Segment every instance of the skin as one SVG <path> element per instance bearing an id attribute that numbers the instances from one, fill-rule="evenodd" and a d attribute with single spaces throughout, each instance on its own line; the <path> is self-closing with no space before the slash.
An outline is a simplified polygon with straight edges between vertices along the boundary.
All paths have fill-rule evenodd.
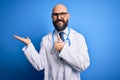
<path id="1" fill-rule="evenodd" d="M 57 5 L 53 8 L 52 13 L 59 13 L 64 12 L 68 12 L 66 7 L 64 5 L 60 4 Z M 64 46 L 64 43 L 61 39 L 59 35 L 57 36 L 58 40 L 59 41 L 54 42 L 54 48 L 59 51 L 61 51 Z M 64 18 L 65 22 L 66 21 L 69 19 L 70 15 L 68 13 Z M 55 23 L 59 26 L 62 27 L 64 23 L 63 22 L 62 22 Z M 61 17 L 59 16 L 58 15 L 57 19 L 52 18 L 53 21 L 56 21 L 58 18 L 60 21 Z"/>
<path id="2" fill-rule="evenodd" d="M 64 46 L 64 43 L 61 39 L 59 35 L 57 35 L 57 37 L 58 41 L 54 42 L 54 47 L 57 51 L 61 51 Z M 52 12 L 52 13 L 56 13 L 67 12 L 67 8 L 63 5 L 61 4 L 56 5 L 53 9 Z M 22 42 L 27 46 L 31 43 L 31 42 L 30 38 L 26 37 L 28 38 L 24 38 L 16 35 L 13 35 L 14 38 Z M 65 21 L 69 19 L 70 15 L 68 13 L 64 18 Z M 56 24 L 62 27 L 64 23 L 63 22 L 59 22 Z M 60 18 L 62 17 L 58 16 L 57 19 L 54 19 L 52 18 L 53 21 L 56 21 L 58 19 L 62 19 Z"/>
<path id="3" fill-rule="evenodd" d="M 57 13 L 66 12 L 67 13 L 68 12 L 66 7 L 64 5 L 60 4 L 57 5 L 53 8 L 52 13 Z M 68 14 L 65 14 L 67 15 L 63 18 L 66 22 L 69 18 L 71 16 Z M 60 20 L 61 18 L 59 15 L 56 19 L 52 18 L 53 22 L 57 21 L 55 20 Z M 57 25 L 62 27 L 64 23 L 62 22 L 58 22 Z"/>

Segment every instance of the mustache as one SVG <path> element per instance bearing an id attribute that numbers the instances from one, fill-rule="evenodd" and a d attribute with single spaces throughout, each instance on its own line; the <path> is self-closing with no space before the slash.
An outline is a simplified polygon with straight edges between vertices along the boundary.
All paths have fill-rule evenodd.
<path id="1" fill-rule="evenodd" d="M 56 20 L 55 23 L 62 22 L 64 23 L 64 20 Z"/>

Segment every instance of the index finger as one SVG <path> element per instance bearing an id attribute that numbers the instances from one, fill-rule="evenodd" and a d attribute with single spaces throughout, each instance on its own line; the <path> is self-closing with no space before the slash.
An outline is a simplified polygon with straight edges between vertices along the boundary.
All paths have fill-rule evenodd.
<path id="1" fill-rule="evenodd" d="M 16 35 L 13 35 L 13 37 L 21 41 L 24 41 L 24 38 L 20 37 Z"/>

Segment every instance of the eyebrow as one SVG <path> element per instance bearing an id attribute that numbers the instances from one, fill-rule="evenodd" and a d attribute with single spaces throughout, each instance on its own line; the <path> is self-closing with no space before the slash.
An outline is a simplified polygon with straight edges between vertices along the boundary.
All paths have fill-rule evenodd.
<path id="1" fill-rule="evenodd" d="M 57 12 L 51 14 L 59 14 L 63 13 L 68 14 L 68 12 L 64 12 L 56 13 Z"/>

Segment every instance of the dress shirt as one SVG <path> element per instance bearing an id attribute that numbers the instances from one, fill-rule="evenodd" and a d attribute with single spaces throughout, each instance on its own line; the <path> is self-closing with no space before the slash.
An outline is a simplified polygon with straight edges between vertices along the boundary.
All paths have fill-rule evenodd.
<path id="1" fill-rule="evenodd" d="M 43 37 L 42 40 L 40 49 L 39 54 L 36 50 L 33 44 L 32 43 L 27 46 L 26 45 L 23 49 L 24 53 L 29 61 L 33 66 L 36 70 L 40 71 L 40 70 L 44 69 L 44 80 L 81 80 L 80 77 L 80 72 L 84 70 L 88 67 L 90 63 L 89 59 L 88 50 L 84 37 L 79 33 L 72 29 L 70 29 L 69 40 L 70 38 L 71 45 L 69 45 L 68 41 L 64 41 L 64 46 L 62 50 L 60 52 L 54 49 L 53 45 L 52 32 Z M 68 33 L 68 29 L 67 27 L 64 31 L 65 34 L 64 37 L 66 40 Z M 55 30 L 54 36 L 54 40 L 57 41 L 57 35 L 60 33 L 56 31 Z"/>

